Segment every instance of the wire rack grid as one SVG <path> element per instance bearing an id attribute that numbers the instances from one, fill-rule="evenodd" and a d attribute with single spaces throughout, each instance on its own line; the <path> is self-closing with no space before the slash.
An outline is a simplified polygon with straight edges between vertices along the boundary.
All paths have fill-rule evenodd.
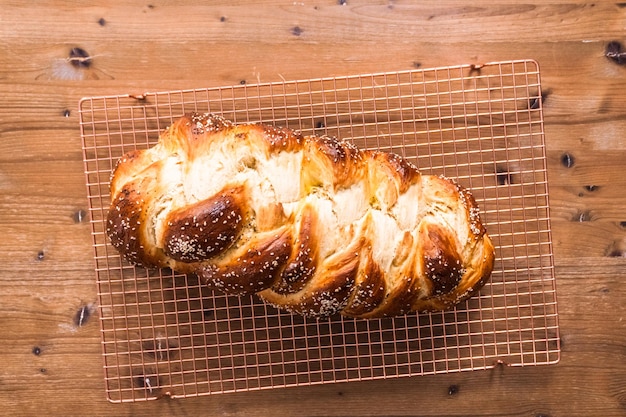
<path id="1" fill-rule="evenodd" d="M 106 395 L 111 402 L 123 402 L 294 386 L 488 369 L 503 363 L 512 366 L 556 363 L 560 356 L 557 307 L 549 212 L 539 66 L 532 60 L 516 61 L 341 77 L 129 95 L 83 98 L 79 107 L 99 303 Z M 188 112 L 214 112 L 236 122 L 261 122 L 292 128 L 307 134 L 326 134 L 352 141 L 356 146 L 398 153 L 415 163 L 423 173 L 450 176 L 471 190 L 480 207 L 482 218 L 496 246 L 496 264 L 491 278 L 478 295 L 450 311 L 372 320 L 333 317 L 327 320 L 308 319 L 278 311 L 253 297 L 230 297 L 209 291 L 195 279 L 169 271 L 136 268 L 123 262 L 105 238 L 105 220 L 110 200 L 108 184 L 113 166 L 125 152 L 154 145 L 160 133 L 177 118 Z"/>

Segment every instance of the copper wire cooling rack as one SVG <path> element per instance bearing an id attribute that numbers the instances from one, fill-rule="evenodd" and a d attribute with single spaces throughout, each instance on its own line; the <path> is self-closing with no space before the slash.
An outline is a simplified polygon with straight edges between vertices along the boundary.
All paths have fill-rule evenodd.
<path id="1" fill-rule="evenodd" d="M 122 402 L 318 384 L 486 369 L 503 364 L 513 366 L 547 364 L 559 361 L 560 351 L 546 172 L 539 66 L 531 60 L 396 72 L 144 94 L 85 98 L 80 103 L 80 122 L 96 270 L 106 390 L 109 401 Z M 451 311 L 372 320 L 361 320 L 336 317 L 326 320 L 307 319 L 276 310 L 253 297 L 232 297 L 211 292 L 194 279 L 165 270 L 146 270 L 127 265 L 109 244 L 104 233 L 109 200 L 108 180 L 117 159 L 130 150 L 152 146 L 162 130 L 187 112 L 216 112 L 235 122 L 262 122 L 300 130 L 305 134 L 327 134 L 349 140 L 360 147 L 395 152 L 415 162 L 423 173 L 441 174 L 453 178 L 471 190 L 479 204 L 487 228 L 495 243 L 497 260 L 491 279 L 478 295 Z"/>

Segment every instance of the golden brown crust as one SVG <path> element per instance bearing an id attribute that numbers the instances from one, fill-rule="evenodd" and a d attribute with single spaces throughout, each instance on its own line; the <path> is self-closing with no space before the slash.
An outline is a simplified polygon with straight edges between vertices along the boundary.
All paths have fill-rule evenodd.
<path id="1" fill-rule="evenodd" d="M 166 228 L 163 239 L 164 243 L 163 251 L 165 255 L 176 261 L 187 262 L 197 262 L 217 256 L 232 245 L 238 237 L 246 220 L 245 205 L 245 192 L 244 187 L 239 186 L 225 189 L 213 197 L 170 211 L 166 218 Z"/>
<path id="2" fill-rule="evenodd" d="M 283 228 L 280 232 L 255 236 L 245 247 L 236 252 L 232 260 L 206 264 L 201 267 L 199 277 L 213 287 L 229 294 L 242 294 L 255 293 L 273 285 L 291 251 L 292 240 L 289 231 Z M 270 258 L 269 253 L 273 253 Z"/>
<path id="3" fill-rule="evenodd" d="M 148 267 L 169 267 L 179 272 L 196 274 L 207 284 L 229 294 L 255 293 L 272 305 L 306 316 L 324 316 L 338 313 L 353 317 L 385 317 L 416 311 L 448 309 L 471 296 L 484 284 L 493 269 L 494 249 L 482 223 L 473 196 L 457 184 L 442 177 L 421 175 L 415 166 L 395 154 L 360 150 L 348 143 L 329 137 L 304 136 L 291 130 L 258 124 L 235 124 L 212 114 L 194 114 L 182 117 L 162 134 L 158 144 L 148 150 L 128 152 L 119 162 L 111 178 L 111 206 L 107 219 L 107 232 L 112 244 L 128 261 Z"/>
<path id="4" fill-rule="evenodd" d="M 311 205 L 305 205 L 300 212 L 300 216 L 294 222 L 295 232 L 295 240 L 292 246 L 291 254 L 282 271 L 279 279 L 272 288 L 276 292 L 280 294 L 287 294 L 296 292 L 301 290 L 304 286 L 315 274 L 317 265 L 319 261 L 319 248 L 318 243 L 314 236 L 315 231 L 317 227 L 314 209 Z"/>

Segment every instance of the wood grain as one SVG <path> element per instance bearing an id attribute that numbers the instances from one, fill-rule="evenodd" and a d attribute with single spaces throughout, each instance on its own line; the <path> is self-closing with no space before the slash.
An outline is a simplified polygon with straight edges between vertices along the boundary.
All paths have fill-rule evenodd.
<path id="1" fill-rule="evenodd" d="M 626 67 L 604 56 L 608 41 L 626 42 L 623 25 L 626 9 L 622 3 L 519 2 L 401 1 L 215 1 L 204 5 L 181 1 L 153 1 L 131 4 L 121 1 L 69 3 L 51 0 L 29 4 L 19 1 L 4 1 L 0 13 L 0 263 L 0 345 L 0 407 L 9 415 L 43 415 L 390 416 L 626 416 L 626 288 L 623 284 L 626 267 L 626 94 Z M 105 401 L 98 313 L 79 323 L 76 319 L 82 308 L 92 312 L 97 301 L 84 174 L 77 105 L 80 97 L 278 81 L 495 61 L 522 58 L 537 59 L 541 68 L 553 242 L 555 257 L 562 354 L 558 365 L 518 368 L 501 366 L 489 371 L 283 389 L 121 405 Z M 70 57 L 73 48 L 80 48 L 87 56 Z"/>

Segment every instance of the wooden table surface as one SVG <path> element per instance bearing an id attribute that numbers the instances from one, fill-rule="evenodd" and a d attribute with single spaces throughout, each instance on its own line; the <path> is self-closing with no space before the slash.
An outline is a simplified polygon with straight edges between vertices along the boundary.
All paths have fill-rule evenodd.
<path id="1" fill-rule="evenodd" d="M 626 93 L 626 4 L 611 2 L 584 4 L 573 2 L 468 2 L 381 0 L 228 1 L 198 2 L 150 0 L 143 2 L 4 1 L 0 8 L 0 323 L 0 415 L 31 415 L 400 416 L 410 415 L 535 416 L 626 416 Z M 524 58 L 537 59 L 541 68 L 550 200 L 562 352 L 559 364 L 384 380 L 312 386 L 114 405 L 105 399 L 93 258 L 77 108 L 80 97 L 288 80 L 488 62 Z"/>

